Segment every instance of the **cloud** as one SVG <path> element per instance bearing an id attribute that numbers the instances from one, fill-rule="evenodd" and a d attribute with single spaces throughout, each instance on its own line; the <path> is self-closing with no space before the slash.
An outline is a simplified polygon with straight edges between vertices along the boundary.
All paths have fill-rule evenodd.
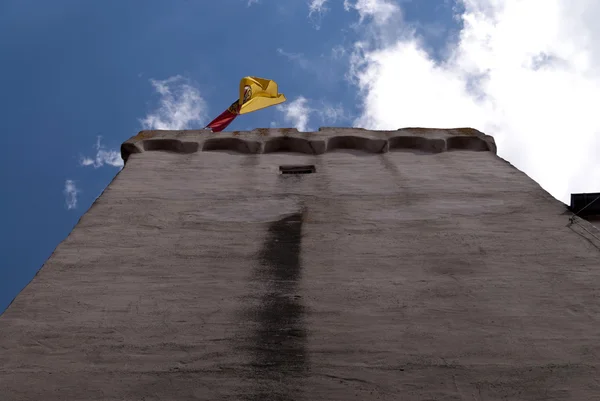
<path id="1" fill-rule="evenodd" d="M 160 106 L 155 110 L 140 121 L 144 129 L 167 130 L 180 130 L 192 128 L 192 124 L 201 125 L 206 119 L 206 103 L 200 94 L 199 90 L 193 86 L 189 81 L 181 76 L 177 75 L 164 80 L 150 80 L 153 87 L 160 96 Z"/>
<path id="2" fill-rule="evenodd" d="M 96 155 L 93 157 L 81 157 L 80 161 L 80 165 L 85 166 L 92 166 L 95 168 L 99 168 L 105 165 L 122 168 L 124 164 L 119 151 L 115 150 L 106 150 L 101 143 L 101 136 L 98 136 L 97 141 L 95 147 L 96 151 Z"/>
<path id="3" fill-rule="evenodd" d="M 308 17 L 313 23 L 315 29 L 319 30 L 322 19 L 324 15 L 329 9 L 325 6 L 328 0 L 310 0 L 308 6 L 309 4 L 309 13 Z"/>
<path id="4" fill-rule="evenodd" d="M 319 115 L 322 122 L 333 125 L 334 124 L 341 120 L 348 119 L 341 105 L 336 105 L 336 106 L 323 102 L 320 108 L 312 111 L 315 112 Z"/>
<path id="5" fill-rule="evenodd" d="M 346 118 L 343 108 L 339 105 L 335 106 L 321 100 L 318 108 L 310 106 L 311 101 L 302 96 L 300 96 L 293 101 L 288 103 L 276 106 L 278 111 L 284 113 L 284 121 L 300 131 L 305 132 L 314 130 L 308 126 L 311 116 L 316 114 L 319 118 L 321 122 L 326 123 L 326 125 L 332 125 L 341 120 Z M 272 121 L 271 126 L 275 126 Z"/>
<path id="6" fill-rule="evenodd" d="M 259 0 L 248 0 L 247 3 L 247 7 L 249 7 L 253 5 L 254 4 L 258 4 L 259 2 Z"/>
<path id="7" fill-rule="evenodd" d="M 397 16 L 400 11 L 401 11 L 399 5 L 390 0 L 359 0 L 352 2 L 349 0 L 344 0 L 344 9 L 347 11 L 354 10 L 358 13 L 360 18 L 359 23 L 363 23 L 366 18 L 372 18 L 376 24 L 380 26 L 387 23 L 391 19 Z"/>
<path id="8" fill-rule="evenodd" d="M 277 51 L 279 54 L 283 56 L 296 65 L 306 70 L 314 70 L 311 67 L 312 64 L 309 61 L 302 53 L 295 53 L 287 52 L 280 48 L 278 48 Z"/>
<path id="9" fill-rule="evenodd" d="M 284 121 L 291 124 L 292 127 L 296 128 L 300 131 L 308 131 L 308 124 L 311 111 L 307 104 L 308 100 L 301 96 L 286 104 L 276 106 L 278 110 L 284 114 Z"/>
<path id="10" fill-rule="evenodd" d="M 77 197 L 79 192 L 80 192 L 77 188 L 75 183 L 73 180 L 67 179 L 65 182 L 65 184 L 63 192 L 65 196 L 65 202 L 68 210 L 76 209 L 78 201 Z"/>
<path id="11" fill-rule="evenodd" d="M 396 3 L 384 0 L 344 1 L 347 10 L 357 12 L 365 35 L 354 45 L 350 59 L 349 75 L 357 86 L 362 99 L 360 116 L 354 125 L 376 129 L 395 129 L 408 126 L 445 127 L 471 126 L 496 137 L 499 154 L 537 181 L 554 196 L 567 203 L 571 192 L 600 191 L 600 120 L 596 115 L 600 99 L 600 26 L 592 17 L 600 14 L 600 3 L 594 0 L 521 1 L 517 0 L 461 0 L 460 17 L 462 29 L 455 43 L 448 43 L 447 55 L 438 60 L 428 52 L 424 42 L 402 18 L 402 11 Z"/>

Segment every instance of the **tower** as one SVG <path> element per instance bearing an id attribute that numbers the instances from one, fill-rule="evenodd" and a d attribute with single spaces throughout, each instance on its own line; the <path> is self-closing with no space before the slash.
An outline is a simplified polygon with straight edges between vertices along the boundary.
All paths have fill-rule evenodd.
<path id="1" fill-rule="evenodd" d="M 408 129 L 380 132 L 355 129 L 327 128 L 311 133 L 275 129 L 213 134 L 200 131 L 142 132 L 122 145 L 125 166 L 35 277 L 0 318 L 0 392 L 5 400 L 164 400 L 267 400 L 312 400 L 591 399 L 598 397 L 600 250 L 587 222 L 576 218 L 570 225 L 571 213 L 524 174 L 497 156 L 493 138 L 471 129 Z"/>

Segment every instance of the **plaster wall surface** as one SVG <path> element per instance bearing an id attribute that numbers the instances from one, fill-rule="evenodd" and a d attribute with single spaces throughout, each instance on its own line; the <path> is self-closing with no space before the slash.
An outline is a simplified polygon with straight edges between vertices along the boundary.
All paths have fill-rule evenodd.
<path id="1" fill-rule="evenodd" d="M 326 129 L 319 133 L 303 134 L 278 130 L 215 134 L 199 132 L 143 132 L 122 146 L 127 164 L 31 282 L 0 318 L 0 400 L 585 400 L 600 399 L 600 244 L 583 229 L 585 221 L 570 227 L 565 205 L 551 197 L 538 184 L 497 156 L 492 138 L 468 131 L 411 130 L 381 133 L 356 130 Z M 280 175 L 280 165 L 315 165 L 315 174 Z"/>

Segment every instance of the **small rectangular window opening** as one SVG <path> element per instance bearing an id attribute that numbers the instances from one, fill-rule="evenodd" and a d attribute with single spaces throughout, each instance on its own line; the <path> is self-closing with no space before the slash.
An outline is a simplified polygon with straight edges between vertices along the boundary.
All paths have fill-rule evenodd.
<path id="1" fill-rule="evenodd" d="M 308 174 L 315 173 L 316 169 L 314 165 L 288 165 L 284 166 L 280 166 L 279 169 L 281 174 Z"/>

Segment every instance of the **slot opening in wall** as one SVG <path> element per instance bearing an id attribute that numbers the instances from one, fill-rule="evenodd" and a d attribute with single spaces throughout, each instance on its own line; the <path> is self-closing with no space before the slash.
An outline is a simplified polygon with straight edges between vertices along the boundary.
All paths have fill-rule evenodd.
<path id="1" fill-rule="evenodd" d="M 279 170 L 281 174 L 311 174 L 316 172 L 316 169 L 314 165 L 285 165 L 279 167 Z"/>

